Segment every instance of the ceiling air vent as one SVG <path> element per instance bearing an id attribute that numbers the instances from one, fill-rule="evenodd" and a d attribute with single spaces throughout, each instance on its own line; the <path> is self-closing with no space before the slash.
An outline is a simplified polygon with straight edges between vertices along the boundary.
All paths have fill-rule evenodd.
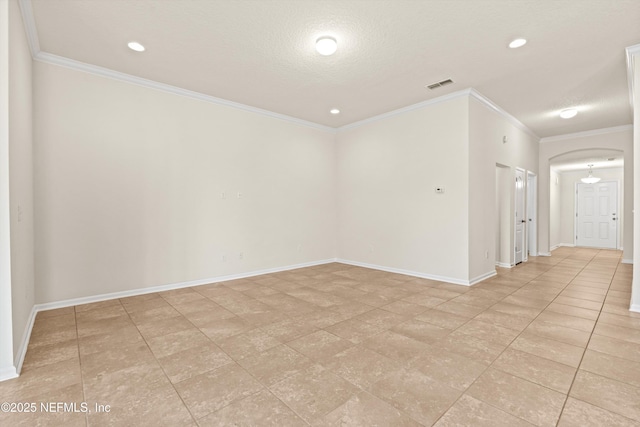
<path id="1" fill-rule="evenodd" d="M 427 85 L 427 88 L 431 90 L 433 90 L 440 87 L 448 85 L 453 83 L 452 79 L 445 79 L 447 80 L 442 80 L 442 81 Z"/>

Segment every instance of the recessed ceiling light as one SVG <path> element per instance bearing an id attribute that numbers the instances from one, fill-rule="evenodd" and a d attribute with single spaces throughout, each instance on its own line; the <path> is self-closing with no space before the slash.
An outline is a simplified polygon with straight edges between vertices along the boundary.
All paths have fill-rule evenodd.
<path id="1" fill-rule="evenodd" d="M 573 109 L 566 109 L 561 111 L 560 113 L 560 117 L 564 119 L 567 119 L 572 118 L 576 116 L 578 112 L 577 110 L 572 108 Z"/>
<path id="2" fill-rule="evenodd" d="M 330 110 L 330 113 L 334 115 L 336 115 L 340 113 L 340 110 L 336 108 L 334 108 Z"/>
<path id="3" fill-rule="evenodd" d="M 128 47 L 133 50 L 138 52 L 142 52 L 145 51 L 145 47 L 141 44 L 137 42 L 133 41 L 128 43 Z"/>
<path id="4" fill-rule="evenodd" d="M 333 38 L 328 36 L 324 36 L 317 39 L 316 44 L 316 50 L 322 55 L 327 56 L 331 55 L 336 52 L 337 48 L 337 41 Z"/>
<path id="5" fill-rule="evenodd" d="M 518 48 L 524 46 L 527 42 L 527 40 L 523 38 L 517 38 L 510 42 L 508 46 L 511 48 Z"/>

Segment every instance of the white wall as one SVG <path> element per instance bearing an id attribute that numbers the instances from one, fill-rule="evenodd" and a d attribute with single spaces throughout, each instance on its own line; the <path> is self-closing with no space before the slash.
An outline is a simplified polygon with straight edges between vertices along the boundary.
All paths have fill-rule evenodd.
<path id="1" fill-rule="evenodd" d="M 18 352 L 27 350 L 23 347 L 30 332 L 27 330 L 34 301 L 34 237 L 33 204 L 33 148 L 32 125 L 32 60 L 18 3 L 13 0 L 9 2 L 10 25 L 9 72 L 9 129 L 11 236 L 11 267 L 14 360 L 20 359 Z"/>
<path id="2" fill-rule="evenodd" d="M 633 160 L 640 165 L 640 108 L 638 104 L 640 103 L 640 48 L 636 45 L 635 52 L 631 57 L 631 65 L 633 72 L 631 76 L 633 80 L 633 88 L 634 118 L 632 143 L 633 151 Z M 631 311 L 640 312 L 640 227 L 635 227 L 631 235 L 633 238 L 633 279 L 632 286 Z M 633 182 L 633 189 L 631 185 L 627 185 L 627 191 L 631 191 L 633 203 L 629 203 L 626 205 L 633 205 L 633 216 L 629 215 L 626 218 L 633 218 L 634 222 L 640 222 L 640 171 L 635 171 L 631 178 L 625 173 L 626 182 Z M 632 241 L 626 237 L 628 233 L 625 233 L 625 239 L 627 242 Z M 628 166 L 627 159 L 625 155 L 625 168 Z M 628 251 L 625 248 L 625 259 Z M 628 243 L 626 247 L 632 247 Z"/>
<path id="3" fill-rule="evenodd" d="M 576 184 L 581 182 L 580 179 L 586 177 L 588 171 L 561 172 L 560 205 L 560 243 L 564 245 L 573 245 L 575 242 L 575 200 Z M 623 168 L 608 168 L 604 169 L 594 169 L 593 174 L 605 181 L 618 181 L 619 185 L 618 190 L 618 243 L 618 247 L 623 247 L 622 233 L 621 232 L 624 228 L 624 209 L 619 209 L 623 207 L 624 183 L 623 184 L 624 173 Z"/>
<path id="4" fill-rule="evenodd" d="M 335 134 L 256 114 L 149 89 L 57 66 L 37 62 L 34 70 L 35 110 L 36 265 L 37 303 L 42 303 L 183 282 L 325 260 L 335 257 Z"/>
<path id="5" fill-rule="evenodd" d="M 514 212 L 515 172 L 518 167 L 538 174 L 538 139 L 534 136 L 518 127 L 506 118 L 474 97 L 471 97 L 469 135 L 470 141 L 469 174 L 470 262 L 469 271 L 472 279 L 485 276 L 495 270 L 495 263 L 513 264 L 513 251 L 514 239 Z M 499 231 L 495 229 L 496 206 L 496 164 L 509 167 L 508 183 L 505 191 L 500 192 L 508 199 L 507 204 L 509 211 L 508 220 L 509 226 L 508 241 L 505 230 L 500 233 L 503 244 L 501 245 L 502 259 L 496 259 L 496 235 Z M 504 255 L 508 251 L 508 261 Z M 506 135 L 507 143 L 502 141 Z M 504 202 L 500 205 L 504 207 Z"/>
<path id="6" fill-rule="evenodd" d="M 16 0 L 0 3 L 0 93 L 7 94 L 0 97 L 0 380 L 13 377 L 20 368 L 21 352 L 27 350 L 25 346 L 32 308 L 34 304 L 34 257 L 32 136 L 32 62 L 19 7 Z"/>
<path id="7" fill-rule="evenodd" d="M 626 218 L 632 218 L 633 200 L 633 161 L 633 130 L 629 125 L 614 128 L 543 139 L 540 144 L 539 217 L 539 249 L 541 253 L 549 252 L 550 226 L 550 165 L 549 160 L 562 154 L 583 150 L 600 149 L 615 149 L 624 152 L 624 190 L 623 194 L 624 210 L 621 214 Z M 622 240 L 626 242 L 633 242 L 633 225 L 631 221 L 626 221 Z M 633 259 L 633 245 L 624 245 L 623 259 L 628 260 Z"/>
<path id="8" fill-rule="evenodd" d="M 0 5 L 0 380 L 13 377 L 17 374 L 14 365 L 12 314 L 11 279 L 10 201 L 9 180 L 9 97 L 3 95 L 8 93 L 9 89 L 9 2 L 3 1 Z"/>
<path id="9" fill-rule="evenodd" d="M 468 163 L 468 97 L 464 96 L 361 125 L 353 129 L 343 130 L 337 135 L 338 165 L 338 257 L 345 260 L 388 268 L 398 269 L 454 281 L 468 281 L 468 197 L 469 178 Z M 441 194 L 434 193 L 437 186 L 445 186 L 445 192 Z"/>
<path id="10" fill-rule="evenodd" d="M 561 238 L 562 220 L 561 208 L 562 204 L 562 193 L 563 175 L 555 170 L 550 170 L 550 177 L 549 205 L 550 213 L 549 225 L 550 229 L 550 248 L 555 249 L 563 243 Z"/>

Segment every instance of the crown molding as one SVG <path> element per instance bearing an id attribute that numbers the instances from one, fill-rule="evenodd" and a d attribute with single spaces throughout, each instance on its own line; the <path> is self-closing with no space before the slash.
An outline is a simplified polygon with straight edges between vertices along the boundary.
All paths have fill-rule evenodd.
<path id="1" fill-rule="evenodd" d="M 308 121 L 235 102 L 211 96 L 201 93 L 154 81 L 119 72 L 109 69 L 41 51 L 32 6 L 31 0 L 18 0 L 25 28 L 26 35 L 33 59 L 42 62 L 60 66 L 144 87 L 194 99 L 210 103 L 242 110 L 256 114 L 273 118 L 310 128 L 335 134 L 337 129 Z"/>
<path id="2" fill-rule="evenodd" d="M 20 8 L 25 30 L 26 36 L 30 49 L 33 59 L 40 52 L 40 48 L 39 39 L 36 26 L 34 17 L 33 12 L 31 0 L 17 0 Z"/>
<path id="3" fill-rule="evenodd" d="M 540 141 L 540 137 L 515 117 L 504 110 L 495 103 L 485 96 L 480 93 L 472 88 L 468 90 L 470 91 L 470 96 L 471 96 L 482 103 L 483 105 L 504 118 L 516 127 L 534 138 Z"/>
<path id="4" fill-rule="evenodd" d="M 41 51 L 31 0 L 18 0 L 20 7 L 27 37 L 33 59 L 42 62 L 56 65 L 88 73 L 169 93 L 219 105 L 238 109 L 331 133 L 336 133 L 356 128 L 380 120 L 465 96 L 473 97 L 489 108 L 503 117 L 520 129 L 537 139 L 540 138 L 521 122 L 474 89 L 470 88 L 455 92 L 375 116 L 337 128 L 323 125 L 286 115 L 211 96 L 201 93 L 150 80 L 94 65 L 85 63 L 68 58 Z"/>
<path id="5" fill-rule="evenodd" d="M 82 62 L 41 51 L 36 55 L 34 59 L 41 62 L 64 67 L 119 81 L 198 100 L 214 104 L 237 109 L 273 118 L 314 129 L 336 134 L 336 129 L 308 121 L 239 103 L 215 97 L 197 92 L 123 73 L 106 68 Z"/>
<path id="6" fill-rule="evenodd" d="M 452 100 L 460 97 L 469 96 L 475 98 L 483 105 L 501 116 L 521 130 L 533 137 L 539 140 L 538 136 L 515 117 L 508 113 L 488 98 L 472 88 L 462 90 L 445 95 L 415 104 L 385 113 L 346 125 L 338 128 L 338 132 L 350 130 L 378 121 L 419 109 L 429 106 L 438 104 Z"/>
<path id="7" fill-rule="evenodd" d="M 597 129 L 592 130 L 573 133 L 542 138 L 539 143 L 544 143 L 579 138 L 613 133 L 622 132 L 626 131 L 633 130 L 633 125 L 622 125 L 613 127 Z"/>
<path id="8" fill-rule="evenodd" d="M 416 110 L 429 106 L 449 101 L 457 98 L 470 95 L 471 89 L 465 89 L 425 101 L 404 107 L 358 121 L 342 126 L 337 128 L 338 132 L 351 130 L 371 123 Z"/>
<path id="9" fill-rule="evenodd" d="M 626 53 L 627 65 L 628 84 L 629 92 L 629 100 L 633 110 L 634 102 L 634 59 L 633 61 L 634 56 L 640 57 L 640 44 L 639 44 L 625 48 Z"/>

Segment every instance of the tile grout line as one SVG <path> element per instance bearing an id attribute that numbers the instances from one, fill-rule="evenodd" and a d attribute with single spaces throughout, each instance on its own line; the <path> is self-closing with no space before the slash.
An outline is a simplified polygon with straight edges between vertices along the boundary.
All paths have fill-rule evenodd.
<path id="1" fill-rule="evenodd" d="M 460 395 L 443 413 L 435 422 L 434 425 L 438 423 L 441 418 L 445 416 L 450 409 L 459 401 L 476 382 L 493 364 L 520 335 L 522 331 L 511 340 L 511 341 L 496 357 L 469 385 Z M 536 276 L 509 294 L 505 295 L 502 299 L 494 304 L 495 305 L 501 302 L 506 298 L 521 289 L 529 283 L 544 274 L 553 269 L 556 265 L 552 266 L 544 272 Z M 526 422 L 529 422 L 516 415 L 510 413 L 504 410 L 482 400 L 478 399 L 482 402 L 494 408 L 513 416 Z M 474 316 L 473 318 L 458 327 L 454 331 L 465 325 L 475 318 Z M 544 309 L 539 314 L 530 321 L 527 327 L 535 320 Z M 490 309 L 493 305 L 480 313 L 480 314 Z"/>
<path id="2" fill-rule="evenodd" d="M 563 414 L 577 376 L 580 370 L 582 363 L 595 329 L 606 300 L 611 284 L 615 275 L 615 270 L 607 288 L 607 292 L 601 306 L 597 316 L 594 322 L 593 327 L 590 333 L 589 332 L 589 337 L 583 351 L 579 362 L 573 377 L 562 406 L 558 419 L 555 424 L 556 426 L 559 424 L 562 414 Z M 618 263 L 616 266 L 616 272 L 620 263 L 620 259 L 618 259 Z M 594 258 L 601 253 L 600 249 Z"/>
<path id="3" fill-rule="evenodd" d="M 475 383 L 486 371 L 492 367 L 495 362 L 527 328 L 529 326 L 533 323 L 560 294 L 589 264 L 595 258 L 595 254 L 588 263 L 576 273 L 573 277 L 552 300 L 548 302 L 546 306 L 535 316 L 523 330 L 514 337 L 511 341 L 482 372 L 462 393 L 436 421 L 436 423 L 459 401 Z M 566 255 L 562 260 L 552 266 L 547 270 L 531 279 L 518 288 L 519 290 L 526 286 L 526 285 L 552 270 L 556 267 L 564 260 L 568 258 Z M 499 408 L 492 404 L 480 399 L 477 399 L 488 405 L 503 412 L 507 413 L 517 418 L 529 423 L 529 421 L 524 419 L 517 415 L 508 412 L 501 408 Z M 553 391 L 557 392 L 557 391 L 512 374 L 508 374 L 517 378 Z M 564 409 L 564 405 L 558 416 L 558 421 Z M 503 299 L 518 291 L 517 290 L 503 298 Z M 503 301 L 499 300 L 496 304 Z M 490 306 L 485 311 L 491 308 Z M 497 369 L 501 372 L 504 371 Z M 577 373 L 578 368 L 576 368 Z"/>
<path id="4" fill-rule="evenodd" d="M 567 397 L 560 412 L 561 416 L 564 411 L 576 378 L 579 372 L 585 355 L 596 327 L 601 314 L 612 284 L 616 273 L 621 263 L 619 259 L 614 273 L 609 284 L 605 298 L 603 301 L 602 306 L 594 323 L 594 326 L 591 332 L 578 366 L 574 375 L 567 394 Z M 601 407 L 592 403 L 586 402 L 587 403 L 609 412 L 611 412 L 624 417 L 629 418 L 625 416 Z M 560 420 L 560 416 L 556 425 L 557 426 Z"/>
<path id="5" fill-rule="evenodd" d="M 272 392 L 270 388 L 265 384 L 257 378 L 221 347 L 212 339 L 210 337 L 203 333 L 201 329 L 191 322 L 188 318 L 168 301 L 166 302 L 171 305 L 177 311 L 190 323 L 197 329 L 206 336 L 208 340 L 215 345 L 225 354 L 230 358 L 231 362 L 223 366 L 230 365 L 228 364 L 234 363 L 237 365 L 263 387 L 261 390 L 255 392 L 234 401 L 230 402 L 226 405 L 199 418 L 201 419 L 210 415 L 214 413 L 218 412 L 236 402 L 244 400 L 261 392 L 265 390 L 293 412 L 301 421 L 308 425 L 310 425 L 304 418 Z M 198 425 L 198 419 L 193 415 L 180 394 L 176 388 L 176 392 L 187 408 L 195 421 Z M 227 310 L 225 307 L 219 304 L 215 301 L 204 295 L 194 290 L 194 292 L 198 293 L 208 300 L 218 305 L 224 309 Z M 222 367 L 222 366 L 212 369 L 208 371 L 198 374 L 198 375 L 202 375 L 215 370 Z M 305 356 L 283 343 L 281 341 L 279 345 L 284 345 L 289 348 L 305 357 Z M 294 318 L 286 313 L 287 320 Z M 229 338 L 249 331 L 245 331 L 228 337 Z M 261 329 L 260 325 L 249 330 Z M 283 381 L 294 375 L 293 373 L 292 375 L 287 377 L 281 380 Z M 175 384 L 172 383 L 170 379 L 169 380 L 175 390 Z M 219 286 L 225 286 L 223 281 Z M 190 379 L 188 378 L 178 382 L 178 383 Z M 226 288 L 234 291 L 236 290 L 230 288 Z M 237 314 L 233 313 L 234 315 L 239 317 Z M 165 373 L 164 368 L 160 365 Z M 152 350 L 152 354 L 155 356 Z M 254 299 L 256 298 L 250 297 Z"/>
<path id="6" fill-rule="evenodd" d="M 141 335 L 147 346 L 158 364 L 167 378 L 174 390 L 197 425 L 199 425 L 198 420 L 217 412 L 227 407 L 236 401 L 230 402 L 226 405 L 199 418 L 196 418 L 189 407 L 186 403 L 181 395 L 176 388 L 176 384 L 180 383 L 196 376 L 203 375 L 233 363 L 237 365 L 249 375 L 266 388 L 264 385 L 241 365 L 229 354 L 208 336 L 179 310 L 172 304 L 160 295 L 161 298 L 166 302 L 191 324 L 196 329 L 205 336 L 213 344 L 221 350 L 224 354 L 228 356 L 231 362 L 198 374 L 192 377 L 186 378 L 175 383 L 172 382 L 164 368 L 153 351 L 149 346 L 146 339 Z M 263 390 L 259 390 L 235 401 L 243 400 L 256 394 L 261 392 Z M 198 293 L 208 300 L 211 301 L 224 308 L 206 296 Z M 220 286 L 224 286 L 224 282 L 220 282 Z M 199 293 L 194 290 L 193 292 Z"/>
<path id="7" fill-rule="evenodd" d="M 77 311 L 75 306 L 73 307 L 74 317 L 74 321 L 76 333 L 76 341 L 78 352 L 78 365 L 80 373 L 80 378 L 83 397 L 83 401 L 86 402 L 86 396 L 84 376 L 82 370 L 82 363 L 79 339 L 78 326 Z M 88 412 L 84 414 L 85 421 L 85 425 L 88 427 L 89 423 L 89 419 Z"/>
<path id="8" fill-rule="evenodd" d="M 435 422 L 442 418 L 460 399 L 476 381 L 481 376 L 490 368 L 494 365 L 495 361 L 501 357 L 501 356 L 522 333 L 543 313 L 547 310 L 550 305 L 554 303 L 558 297 L 562 295 L 571 284 L 579 275 L 589 268 L 590 264 L 597 260 L 599 254 L 604 251 L 598 250 L 580 270 L 561 288 L 557 288 L 558 290 L 554 298 L 548 302 L 534 318 L 530 319 L 526 326 L 522 329 L 498 355 L 495 359 L 486 366 L 482 372 L 461 394 L 443 413 Z M 528 274 L 521 276 L 517 276 L 512 279 L 517 280 L 528 280 L 516 287 L 512 287 L 513 291 L 501 297 L 501 299 L 497 300 L 489 307 L 483 308 L 481 312 L 472 317 L 467 319 L 464 323 L 450 330 L 449 334 L 459 329 L 470 322 L 475 319 L 481 314 L 486 312 L 512 294 L 521 290 L 529 285 L 540 277 L 550 272 L 559 267 L 563 268 L 559 265 L 564 261 L 570 259 L 571 255 L 565 255 L 557 264 L 546 264 L 533 265 L 530 274 L 528 269 L 524 271 Z M 594 321 L 593 326 L 579 362 L 568 390 L 556 424 L 560 422 L 560 418 L 564 412 L 570 393 L 587 350 L 591 339 L 593 337 L 596 325 L 604 311 L 604 305 L 608 296 L 610 295 L 615 277 L 621 266 L 619 256 L 613 275 L 608 285 L 607 290 L 604 296 L 605 298 L 600 307 L 598 315 Z M 255 380 L 263 386 L 259 391 L 254 392 L 235 400 L 224 406 L 203 416 L 200 419 L 223 409 L 234 403 L 239 402 L 264 391 L 268 392 L 295 414 L 307 425 L 310 423 L 298 415 L 296 411 L 272 393 L 270 388 L 259 380 L 242 366 L 236 359 L 232 357 L 215 342 L 210 337 L 205 334 L 208 340 L 219 348 L 221 352 L 227 355 L 231 361 L 227 365 L 232 362 L 234 363 Z M 121 299 L 118 299 L 118 305 L 124 308 L 124 310 L 128 318 L 136 328 L 141 337 L 145 342 L 146 347 L 148 348 L 157 364 L 159 366 L 183 404 L 190 414 L 192 419 L 197 423 L 198 421 L 191 412 L 179 393 L 178 393 L 174 383 L 168 378 L 168 375 L 164 368 L 160 363 L 158 358 L 151 348 L 147 339 L 142 334 L 138 326 L 133 320 L 130 313 L 126 309 L 122 303 Z M 74 315 L 76 339 L 76 344 L 78 351 L 78 359 L 80 370 L 80 377 L 83 394 L 83 400 L 86 396 L 86 388 L 85 379 L 82 370 L 82 360 L 80 352 L 78 316 L 79 312 L 77 310 L 75 305 L 74 310 Z M 350 382 L 337 373 L 327 367 L 322 363 L 309 358 L 295 349 L 287 345 L 287 343 L 277 340 L 280 343 L 277 345 L 282 345 L 303 356 L 311 360 L 315 364 L 321 366 L 333 375 L 343 379 L 348 382 Z M 157 293 L 165 302 L 179 313 L 190 324 L 202 334 L 202 330 L 198 327 L 179 310 L 174 305 L 174 304 L 162 296 L 162 293 Z M 362 388 L 356 385 L 357 389 L 357 392 L 351 394 L 350 398 L 362 392 L 366 393 L 377 398 L 377 396 Z M 263 325 L 259 323 L 249 322 L 251 324 L 252 330 L 262 329 Z M 369 311 L 378 309 L 390 313 L 399 314 L 385 309 L 380 306 L 372 306 Z M 514 376 L 523 380 L 551 390 L 556 391 L 540 384 L 538 384 L 515 375 Z M 437 305 L 440 305 L 453 300 L 465 294 L 467 292 L 463 292 L 458 295 Z M 378 332 L 367 339 L 383 333 L 387 331 L 391 331 L 393 327 Z M 494 406 L 483 401 L 486 404 L 506 413 L 510 413 L 508 411 Z M 325 329 L 330 326 L 318 327 L 318 330 L 323 330 L 328 333 L 336 335 Z M 326 413 L 328 414 L 343 405 L 345 401 Z M 601 265 L 594 265 L 594 272 L 598 274 L 598 270 Z M 286 319 L 290 319 L 295 318 L 290 313 L 286 313 Z M 425 311 L 435 310 L 437 306 L 427 307 Z M 220 367 L 212 369 L 197 375 L 202 375 L 220 368 Z M 423 341 L 408 336 L 406 337 L 431 345 L 427 342 Z M 88 415 L 85 415 L 85 424 L 89 425 Z M 401 410 L 397 410 L 412 419 L 414 418 Z M 217 303 L 206 296 L 201 294 L 204 298 L 217 304 Z M 313 285 L 303 285 L 310 289 L 315 289 Z M 352 343 L 352 348 L 361 344 L 362 343 Z M 313 419 L 314 422 L 322 419 L 323 416 Z M 245 293 L 242 291 L 237 291 L 232 288 L 226 288 L 236 292 Z M 530 278 L 528 276 L 532 273 L 537 273 L 536 275 Z M 258 299 L 250 295 L 246 296 L 252 299 L 256 300 Z M 409 320 L 413 319 L 421 313 L 418 313 L 410 318 Z M 232 312 L 235 316 L 242 317 L 241 315 L 234 312 Z M 280 380 L 284 381 L 292 376 L 291 375 Z M 397 298 L 393 301 L 402 301 L 402 298 L 398 299 Z M 544 271 L 536 269 L 541 267 L 544 268 Z M 379 354 L 376 350 L 368 349 Z M 328 309 L 325 307 L 318 307 L 321 309 Z M 515 418 L 523 419 L 519 417 L 514 415 Z M 350 297 L 343 297 L 349 299 L 354 299 Z M 572 306 L 568 304 L 568 306 L 575 307 L 580 307 L 578 306 Z M 241 334 L 248 331 L 245 331 L 235 335 Z M 576 267 L 566 266 L 569 268 L 574 268 Z M 555 340 L 552 338 L 546 338 L 550 340 Z M 388 358 L 387 356 L 381 355 L 383 357 Z M 560 313 L 569 316 L 568 314 Z M 395 332 L 402 335 L 400 332 Z M 491 324 L 495 323 L 485 322 Z M 439 339 L 434 341 L 441 341 Z M 278 291 L 285 293 L 284 291 Z M 593 405 L 597 407 L 599 405 Z"/>
<path id="9" fill-rule="evenodd" d="M 162 371 L 165 377 L 184 406 L 195 423 L 198 425 L 197 419 L 196 418 L 191 411 L 191 410 L 175 387 L 175 386 L 171 380 L 168 376 L 164 368 L 147 342 L 147 340 L 142 333 L 135 322 L 131 317 L 131 315 L 122 302 L 120 298 L 119 301 L 133 325 L 135 326 L 157 365 Z M 160 293 L 155 293 L 166 302 L 173 308 L 173 306 L 160 296 Z"/>

